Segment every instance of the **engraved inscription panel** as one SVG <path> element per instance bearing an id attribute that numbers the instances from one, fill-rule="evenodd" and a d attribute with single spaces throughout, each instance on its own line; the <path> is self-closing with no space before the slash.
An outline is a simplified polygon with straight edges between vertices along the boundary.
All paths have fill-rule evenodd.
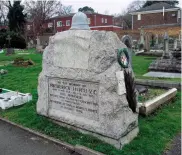
<path id="1" fill-rule="evenodd" d="M 88 118 L 92 120 L 98 120 L 99 118 L 99 111 L 98 98 L 99 84 L 94 82 L 90 82 L 73 80 L 69 79 L 53 78 L 49 78 L 49 108 L 59 110 L 61 111 L 70 113 L 75 115 L 84 117 Z"/>

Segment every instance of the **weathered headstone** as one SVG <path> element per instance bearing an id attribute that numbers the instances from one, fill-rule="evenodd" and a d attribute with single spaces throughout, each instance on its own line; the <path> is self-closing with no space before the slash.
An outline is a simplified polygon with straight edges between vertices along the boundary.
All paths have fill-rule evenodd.
<path id="1" fill-rule="evenodd" d="M 174 48 L 172 49 L 176 50 L 177 48 L 177 39 L 175 39 L 174 42 Z"/>
<path id="2" fill-rule="evenodd" d="M 182 34 L 180 33 L 182 33 L 180 29 L 179 34 L 179 40 L 182 40 L 181 38 Z"/>
<path id="3" fill-rule="evenodd" d="M 6 51 L 6 55 L 11 55 L 15 53 L 14 48 L 7 48 Z"/>
<path id="4" fill-rule="evenodd" d="M 123 72 L 120 67 L 117 61 L 117 53 L 118 49 L 127 47 L 119 40 L 116 34 L 112 32 L 88 30 L 83 30 L 80 26 L 80 29 L 74 29 L 58 33 L 51 37 L 50 38 L 49 44 L 46 48 L 43 54 L 43 69 L 39 76 L 38 93 L 39 96 L 37 104 L 37 113 L 56 120 L 58 124 L 71 127 L 82 132 L 91 134 L 113 145 L 118 148 L 122 148 L 123 145 L 131 141 L 138 134 L 138 113 L 133 112 L 129 106 L 126 97 L 126 91 Z M 81 16 L 85 19 L 87 19 L 86 15 L 82 13 L 76 14 L 74 16 Z M 88 25 L 88 23 L 83 22 L 82 24 Z"/>
<path id="5" fill-rule="evenodd" d="M 169 37 L 167 32 L 165 32 L 164 37 L 164 49 L 163 58 L 171 58 L 171 54 L 169 50 Z"/>
<path id="6" fill-rule="evenodd" d="M 37 40 L 36 49 L 37 52 L 42 53 L 44 51 L 42 46 L 40 42 L 40 39 L 37 35 L 37 39 L 35 40 Z"/>
<path id="7" fill-rule="evenodd" d="M 158 35 L 157 33 L 156 36 L 156 40 L 155 44 L 158 45 L 159 44 Z"/>
<path id="8" fill-rule="evenodd" d="M 147 33 L 145 33 L 145 39 L 144 44 L 144 48 L 148 53 L 150 50 L 150 43 L 149 34 Z"/>
<path id="9" fill-rule="evenodd" d="M 28 48 L 34 48 L 35 46 L 33 40 L 29 40 L 29 42 L 27 43 L 28 45 L 27 46 Z M 40 41 L 39 41 L 40 42 Z M 40 44 L 40 43 L 39 44 Z"/>
<path id="10" fill-rule="evenodd" d="M 12 38 L 8 35 L 9 36 L 5 39 L 8 40 L 8 47 L 6 53 L 6 55 L 11 55 L 15 53 L 14 50 L 14 48 L 10 48 L 11 44 L 11 42 L 10 42 Z"/>
<path id="11" fill-rule="evenodd" d="M 145 42 L 144 41 L 144 31 L 141 27 L 140 32 L 140 44 L 143 44 L 143 46 Z"/>

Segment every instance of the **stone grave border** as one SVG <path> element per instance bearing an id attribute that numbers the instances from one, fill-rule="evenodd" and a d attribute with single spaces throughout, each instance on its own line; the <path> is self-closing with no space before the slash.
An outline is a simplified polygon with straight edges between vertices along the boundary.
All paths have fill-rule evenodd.
<path id="1" fill-rule="evenodd" d="M 161 57 L 163 53 L 161 52 L 151 52 L 153 51 L 148 52 L 138 51 L 140 52 L 136 52 L 135 55 L 138 56 L 150 56 L 157 57 Z"/>
<path id="2" fill-rule="evenodd" d="M 145 115 L 146 116 L 150 114 L 163 104 L 168 103 L 170 101 L 176 96 L 177 90 L 176 88 L 173 88 L 164 93 L 154 98 L 143 103 L 139 103 L 140 107 L 139 109 L 139 113 L 142 115 Z"/>
<path id="3" fill-rule="evenodd" d="M 177 90 L 181 90 L 181 83 L 179 82 L 163 81 L 161 81 L 157 80 L 159 81 L 153 80 L 139 79 L 135 79 L 135 83 L 139 85 L 149 86 L 153 87 L 164 88 L 176 88 Z"/>
<path id="4" fill-rule="evenodd" d="M 24 93 L 13 91 L 8 89 L 2 88 L 4 90 L 8 92 L 14 92 L 18 93 L 21 97 L 22 98 L 19 97 L 21 101 L 21 103 L 17 103 L 16 100 L 17 99 L 12 99 L 14 100 L 10 99 L 11 100 L 7 101 L 0 100 L 0 106 L 1 104 L 0 109 L 5 110 L 9 108 L 18 106 L 28 103 L 26 102 L 30 102 L 32 99 L 32 95 L 29 93 Z M 8 105 L 9 106 L 5 106 L 7 102 L 9 102 Z"/>

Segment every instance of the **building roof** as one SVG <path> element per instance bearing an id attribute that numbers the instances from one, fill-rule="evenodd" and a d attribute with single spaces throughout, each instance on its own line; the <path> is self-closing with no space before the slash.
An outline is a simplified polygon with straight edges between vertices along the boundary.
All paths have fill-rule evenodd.
<path id="1" fill-rule="evenodd" d="M 151 5 L 140 9 L 133 12 L 131 13 L 140 12 L 146 12 L 153 11 L 156 10 L 154 11 L 159 10 L 163 10 L 163 6 L 165 9 L 177 9 L 180 7 L 171 6 L 170 4 L 163 2 L 159 2 L 161 3 L 155 3 Z"/>
<path id="2" fill-rule="evenodd" d="M 75 13 L 69 13 L 71 14 L 57 16 L 51 18 L 49 19 L 53 19 L 60 18 L 73 16 Z M 103 15 L 105 14 L 101 14 L 97 13 L 93 12 L 95 13 L 89 11 L 87 12 L 83 12 L 86 14 L 91 14 L 95 15 L 95 14 L 99 15 Z M 114 16 L 112 15 L 106 15 L 104 16 Z"/>
<path id="3" fill-rule="evenodd" d="M 45 21 L 49 21 L 49 20 L 61 18 L 68 17 L 73 17 L 75 13 L 69 13 L 71 14 L 63 15 L 55 16 L 45 20 Z M 101 15 L 109 16 L 113 17 L 113 15 L 107 15 L 94 12 L 93 12 L 87 11 L 89 12 L 83 12 L 86 14 Z M 26 21 L 29 23 L 33 22 L 33 19 L 27 19 Z"/>

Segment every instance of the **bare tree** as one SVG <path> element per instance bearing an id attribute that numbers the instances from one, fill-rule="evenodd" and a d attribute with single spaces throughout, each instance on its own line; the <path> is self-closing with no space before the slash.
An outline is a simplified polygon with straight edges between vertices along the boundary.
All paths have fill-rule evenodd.
<path id="1" fill-rule="evenodd" d="M 71 13 L 72 11 L 73 13 L 73 9 L 71 5 L 65 6 L 66 5 L 61 5 L 61 7 L 59 11 L 58 10 L 58 15 L 67 15 Z"/>
<path id="2" fill-rule="evenodd" d="M 49 0 L 40 1 L 32 0 L 26 0 L 24 3 L 26 12 L 28 17 L 28 19 L 30 19 L 33 24 L 33 31 L 34 37 L 35 37 L 40 34 L 42 34 L 44 30 L 44 26 L 43 26 L 46 20 L 51 18 L 52 17 L 60 15 L 70 14 L 70 13 L 72 10 L 72 6 L 66 6 L 62 5 L 61 1 Z"/>
<path id="3" fill-rule="evenodd" d="M 8 24 L 6 23 L 7 21 L 7 16 L 8 12 L 9 2 L 7 1 L 0 1 L 0 23 L 3 24 Z"/>
<path id="4" fill-rule="evenodd" d="M 50 18 L 59 14 L 59 9 L 61 6 L 62 5 L 60 1 L 47 0 L 43 1 L 39 1 L 31 0 L 32 1 L 27 0 L 24 2 L 25 8 L 25 10 L 27 14 L 28 18 L 29 19 L 30 19 L 33 24 L 33 33 L 35 37 L 39 34 L 42 34 L 44 29 L 44 28 L 43 24 L 46 22 L 44 21 Z"/>
<path id="5" fill-rule="evenodd" d="M 132 15 L 130 13 L 139 9 L 141 9 L 144 4 L 145 4 L 146 0 L 140 1 L 142 0 L 136 0 L 132 2 L 128 5 L 128 6 L 126 10 L 122 10 L 121 13 L 117 14 L 114 15 L 119 19 L 120 19 L 120 24 L 121 26 L 123 21 L 124 21 L 128 27 L 129 28 L 133 27 L 132 26 Z"/>
<path id="6" fill-rule="evenodd" d="M 144 1 L 138 0 L 134 0 L 136 1 L 131 2 L 127 8 L 127 12 L 131 12 L 141 9 L 143 5 L 144 5 L 146 1 L 142 0 Z"/>

